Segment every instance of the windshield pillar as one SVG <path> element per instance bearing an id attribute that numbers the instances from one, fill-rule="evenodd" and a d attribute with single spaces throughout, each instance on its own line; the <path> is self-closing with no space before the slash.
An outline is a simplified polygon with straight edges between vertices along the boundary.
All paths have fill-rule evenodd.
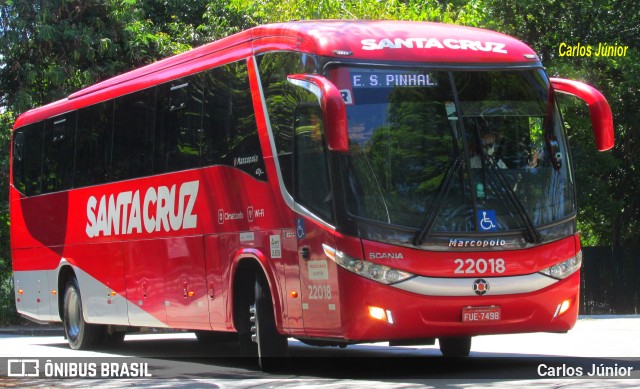
<path id="1" fill-rule="evenodd" d="M 469 193 L 471 197 L 471 201 L 473 210 L 473 214 L 478 214 L 478 193 L 483 193 L 483 190 L 477 186 L 482 184 L 482 187 L 486 187 L 486 176 L 484 176 L 485 169 L 482 169 L 484 180 L 478 184 L 472 174 L 470 161 L 471 159 L 471 154 L 469 142 L 469 137 L 464 134 L 469 133 L 464 126 L 464 122 L 458 113 L 461 112 L 460 106 L 460 102 L 457 89 L 455 85 L 452 72 L 449 72 L 449 77 L 451 82 L 455 107 L 454 124 L 456 127 L 459 140 L 460 139 L 463 146 L 464 164 L 464 173 L 471 182 Z M 474 231 L 478 231 L 478 224 L 474 218 Z M 465 185 L 461 185 L 463 192 L 466 187 Z M 482 164 L 484 165 L 484 159 L 481 159 Z"/>

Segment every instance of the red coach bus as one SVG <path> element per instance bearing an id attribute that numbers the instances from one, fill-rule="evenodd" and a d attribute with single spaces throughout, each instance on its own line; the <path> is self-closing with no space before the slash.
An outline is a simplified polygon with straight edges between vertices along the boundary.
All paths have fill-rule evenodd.
<path id="1" fill-rule="evenodd" d="M 603 95 L 583 83 L 547 77 L 538 57 L 528 46 L 508 36 L 480 29 L 430 23 L 339 21 L 316 21 L 268 25 L 252 29 L 96 84 L 20 116 L 13 131 L 11 169 L 11 236 L 16 302 L 19 313 L 37 322 L 62 322 L 71 348 L 84 349 L 122 340 L 126 331 L 139 327 L 190 328 L 203 340 L 238 338 L 241 348 L 268 368 L 278 365 L 270 356 L 286 356 L 289 336 L 314 345 L 341 345 L 377 341 L 401 344 L 438 344 L 444 356 L 468 356 L 473 335 L 542 331 L 565 332 L 572 328 L 577 318 L 582 255 L 576 227 L 575 181 L 563 122 L 556 104 L 556 91 L 575 95 L 588 102 L 598 150 L 610 149 L 614 145 L 611 112 Z"/>

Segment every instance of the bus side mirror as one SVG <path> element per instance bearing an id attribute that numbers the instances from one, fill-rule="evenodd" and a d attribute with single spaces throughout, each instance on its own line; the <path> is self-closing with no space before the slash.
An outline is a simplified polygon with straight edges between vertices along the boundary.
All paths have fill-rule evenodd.
<path id="1" fill-rule="evenodd" d="M 346 107 L 341 94 L 337 87 L 326 78 L 318 75 L 296 74 L 287 76 L 289 82 L 305 89 L 313 93 L 318 99 L 322 112 L 326 138 L 328 148 L 332 151 L 344 152 L 348 152 L 348 135 L 346 111 Z"/>
<path id="2" fill-rule="evenodd" d="M 605 97 L 596 89 L 584 83 L 572 80 L 557 78 L 551 78 L 550 81 L 555 91 L 575 96 L 586 102 L 589 108 L 596 146 L 599 151 L 605 151 L 610 149 L 615 145 L 612 113 L 609 105 Z"/>

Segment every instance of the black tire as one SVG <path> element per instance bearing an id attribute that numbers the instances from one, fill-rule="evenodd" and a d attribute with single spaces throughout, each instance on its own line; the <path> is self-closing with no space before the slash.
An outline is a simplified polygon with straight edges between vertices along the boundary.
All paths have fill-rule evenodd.
<path id="1" fill-rule="evenodd" d="M 468 357 L 470 353 L 471 345 L 471 337 L 449 337 L 447 338 L 439 338 L 439 344 L 440 350 L 444 357 Z"/>
<path id="2" fill-rule="evenodd" d="M 278 333 L 275 324 L 274 312 L 272 300 L 267 281 L 262 273 L 259 273 L 256 278 L 255 287 L 255 300 L 250 309 L 250 320 L 253 324 L 251 330 L 251 339 L 257 346 L 258 361 L 261 369 L 266 372 L 281 371 L 286 368 L 288 361 L 288 344 L 287 337 Z"/>
<path id="3" fill-rule="evenodd" d="M 70 347 L 75 350 L 86 350 L 94 348 L 99 345 L 104 338 L 106 329 L 105 326 L 86 323 L 83 316 L 82 302 L 80 291 L 76 277 L 71 277 L 68 281 L 65 288 L 63 312 L 63 324 L 66 337 Z"/>

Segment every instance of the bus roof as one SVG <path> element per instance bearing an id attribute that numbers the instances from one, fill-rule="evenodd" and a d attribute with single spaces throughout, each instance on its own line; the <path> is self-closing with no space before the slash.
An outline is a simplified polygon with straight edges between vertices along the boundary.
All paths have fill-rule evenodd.
<path id="1" fill-rule="evenodd" d="M 290 36 L 298 38 L 301 42 L 310 40 L 309 45 L 315 53 L 325 56 L 337 56 L 371 60 L 442 63 L 528 63 L 539 61 L 534 51 L 525 44 L 514 38 L 497 32 L 477 28 L 441 23 L 402 21 L 362 21 L 328 20 L 294 22 L 261 26 L 253 29 L 255 38 L 274 36 Z"/>
<path id="2" fill-rule="evenodd" d="M 17 119 L 14 128 L 129 93 L 215 66 L 255 54 L 272 50 L 294 50 L 313 53 L 323 56 L 357 60 L 415 62 L 446 64 L 510 64 L 539 65 L 539 59 L 530 47 L 516 39 L 493 31 L 447 24 L 425 22 L 324 20 L 292 22 L 259 26 L 111 78 L 73 93 L 67 98 L 26 112 Z"/>

